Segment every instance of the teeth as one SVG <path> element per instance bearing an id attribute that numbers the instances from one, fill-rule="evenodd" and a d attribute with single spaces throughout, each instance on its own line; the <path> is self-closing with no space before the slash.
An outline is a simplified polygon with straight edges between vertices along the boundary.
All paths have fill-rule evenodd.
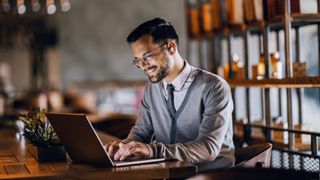
<path id="1" fill-rule="evenodd" d="M 147 73 L 151 73 L 156 69 L 154 67 L 149 69 L 148 68 Z"/>

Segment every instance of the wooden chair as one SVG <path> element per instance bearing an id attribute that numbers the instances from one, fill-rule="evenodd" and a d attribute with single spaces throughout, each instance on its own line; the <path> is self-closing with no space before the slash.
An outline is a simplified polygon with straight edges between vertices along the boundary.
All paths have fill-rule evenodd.
<path id="1" fill-rule="evenodd" d="M 262 167 L 266 168 L 270 167 L 272 144 L 268 143 L 263 143 L 265 144 L 260 144 L 250 145 L 246 147 L 237 149 L 235 151 L 235 156 L 236 160 L 235 167 Z"/>

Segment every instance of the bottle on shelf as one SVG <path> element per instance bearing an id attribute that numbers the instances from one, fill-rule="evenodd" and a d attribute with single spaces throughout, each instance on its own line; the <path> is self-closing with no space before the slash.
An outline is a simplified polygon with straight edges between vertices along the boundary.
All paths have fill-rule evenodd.
<path id="1" fill-rule="evenodd" d="M 226 0 L 226 4 L 228 20 L 229 24 L 234 25 L 240 24 L 244 23 L 244 17 L 243 4 L 243 0 Z"/>
<path id="2" fill-rule="evenodd" d="M 255 20 L 254 13 L 254 7 L 252 1 L 253 0 L 243 0 L 244 16 L 246 22 L 253 22 Z"/>
<path id="3" fill-rule="evenodd" d="M 270 57 L 271 61 L 271 78 L 274 79 L 281 79 L 282 77 L 282 62 L 280 60 L 280 53 L 278 51 L 274 51 L 276 52 L 271 53 Z"/>
<path id="4" fill-rule="evenodd" d="M 265 0 L 243 0 L 243 4 L 244 18 L 246 22 L 251 22 L 260 21 L 264 19 L 263 14 L 263 1 Z"/>
<path id="5" fill-rule="evenodd" d="M 208 34 L 212 32 L 212 7 L 209 0 L 200 0 L 199 3 L 200 1 L 199 15 L 201 31 L 202 34 Z"/>
<path id="6" fill-rule="evenodd" d="M 234 77 L 235 79 L 240 80 L 244 79 L 244 68 L 243 64 L 240 60 L 238 55 L 236 54 L 234 54 L 232 58 L 232 66 Z"/>
<path id="7" fill-rule="evenodd" d="M 254 19 L 256 21 L 258 21 L 264 20 L 263 2 L 263 0 L 254 0 L 252 1 L 253 5 Z"/>
<path id="8" fill-rule="evenodd" d="M 221 26 L 221 10 L 219 0 L 211 0 L 211 10 L 212 28 L 215 29 L 219 29 Z"/>
<path id="9" fill-rule="evenodd" d="M 244 79 L 244 68 L 243 64 L 240 60 L 238 55 L 236 54 L 235 53 L 232 57 L 232 69 L 231 67 L 232 73 L 232 77 L 229 77 L 229 64 L 226 64 L 224 67 L 224 77 L 228 79 L 235 79 L 240 80 Z"/>
<path id="10" fill-rule="evenodd" d="M 223 77 L 226 79 L 230 79 L 229 75 L 229 71 L 230 67 L 229 69 L 229 64 L 225 64 L 223 68 L 224 69 L 224 73 Z"/>
<path id="11" fill-rule="evenodd" d="M 261 53 L 260 55 L 260 59 L 258 64 L 257 67 L 257 75 L 255 79 L 259 79 L 257 80 L 264 79 L 265 77 L 266 72 L 265 70 L 265 66 L 264 61 L 265 63 L 264 58 L 264 53 Z"/>
<path id="12" fill-rule="evenodd" d="M 199 17 L 198 4 L 197 0 L 188 0 L 187 5 L 187 9 L 188 33 L 189 37 L 194 38 L 198 37 L 200 36 L 200 32 Z"/>

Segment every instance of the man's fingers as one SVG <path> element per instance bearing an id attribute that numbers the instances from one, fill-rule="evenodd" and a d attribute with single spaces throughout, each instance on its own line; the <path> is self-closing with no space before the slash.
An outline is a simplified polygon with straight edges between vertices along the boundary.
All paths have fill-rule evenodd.
<path id="1" fill-rule="evenodd" d="M 123 153 L 126 151 L 127 147 L 122 143 L 119 144 L 119 149 L 114 155 L 114 160 L 119 160 Z"/>
<path id="2" fill-rule="evenodd" d="M 121 156 L 120 159 L 120 161 L 124 160 L 128 157 L 135 153 L 136 149 L 137 148 L 130 148 L 125 151 L 124 152 Z"/>
<path id="3" fill-rule="evenodd" d="M 148 157 L 149 155 L 149 150 L 145 144 L 133 141 L 131 141 L 127 143 L 126 144 L 122 143 L 117 144 L 119 148 L 119 149 L 114 155 L 114 160 L 123 160 L 129 157 L 129 156 L 144 157 Z M 113 147 L 114 149 L 114 146 Z"/>
<path id="4" fill-rule="evenodd" d="M 120 142 L 118 145 L 120 150 L 122 147 L 123 149 L 123 143 Z"/>
<path id="5" fill-rule="evenodd" d="M 134 149 L 134 143 L 128 142 L 130 143 L 123 144 L 125 143 L 119 143 L 119 150 L 115 153 L 114 158 L 116 160 L 121 160 L 125 159 L 125 158 L 130 155 L 126 155 L 129 154 L 131 155 L 133 153 L 130 153 L 130 151 L 133 147 Z"/>
<path id="6" fill-rule="evenodd" d="M 112 142 L 112 143 L 108 148 L 108 153 L 111 157 L 113 154 L 113 152 L 116 146 L 117 142 L 118 141 L 116 141 Z"/>

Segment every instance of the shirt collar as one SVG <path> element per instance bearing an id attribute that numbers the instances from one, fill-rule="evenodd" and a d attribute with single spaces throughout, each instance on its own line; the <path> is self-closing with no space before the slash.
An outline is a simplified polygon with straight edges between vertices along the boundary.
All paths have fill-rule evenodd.
<path id="1" fill-rule="evenodd" d="M 190 74 L 192 69 L 190 65 L 189 65 L 187 61 L 183 61 L 185 62 L 185 65 L 183 69 L 179 75 L 171 82 L 172 86 L 173 84 L 175 88 L 175 90 L 180 90 L 182 89 Z M 168 83 L 164 80 L 163 79 L 163 83 L 165 90 Z"/>

